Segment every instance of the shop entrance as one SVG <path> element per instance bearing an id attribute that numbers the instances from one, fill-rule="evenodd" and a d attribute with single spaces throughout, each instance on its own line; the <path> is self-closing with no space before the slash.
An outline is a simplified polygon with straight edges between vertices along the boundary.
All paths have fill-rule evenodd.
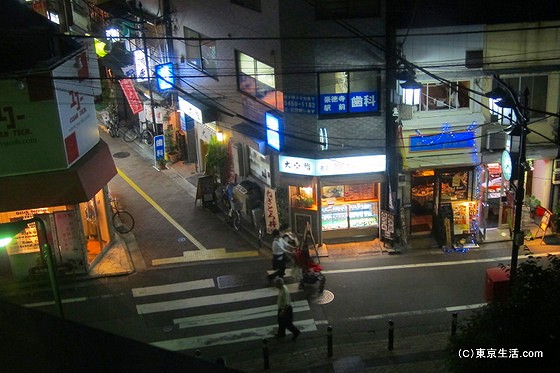
<path id="1" fill-rule="evenodd" d="M 431 234 L 433 226 L 434 204 L 434 200 L 435 174 L 434 170 L 417 170 L 412 174 L 411 183 L 411 235 L 427 235 Z"/>

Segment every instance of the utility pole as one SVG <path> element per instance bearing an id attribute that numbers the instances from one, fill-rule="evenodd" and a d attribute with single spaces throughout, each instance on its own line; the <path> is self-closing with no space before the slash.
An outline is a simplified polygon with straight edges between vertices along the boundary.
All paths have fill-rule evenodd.
<path id="1" fill-rule="evenodd" d="M 138 2 L 138 7 L 140 10 L 141 20 L 141 28 L 143 48 L 145 57 L 147 83 L 151 110 L 153 131 L 154 135 L 158 135 L 159 133 L 156 122 L 156 118 L 154 104 L 153 94 L 151 84 L 150 75 L 150 66 L 148 53 L 148 49 L 146 41 L 146 36 L 145 19 L 144 14 L 143 7 L 141 2 Z"/>

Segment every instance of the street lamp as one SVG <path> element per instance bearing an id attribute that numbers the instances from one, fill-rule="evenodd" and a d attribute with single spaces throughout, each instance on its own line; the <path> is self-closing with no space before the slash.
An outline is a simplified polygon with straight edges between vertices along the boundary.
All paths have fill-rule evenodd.
<path id="1" fill-rule="evenodd" d="M 526 163 L 526 136 L 529 130 L 527 129 L 528 119 L 521 107 L 518 99 L 511 88 L 502 80 L 494 75 L 494 79 L 498 82 L 500 86 L 484 95 L 496 101 L 496 105 L 505 108 L 512 109 L 515 117 L 510 126 L 505 129 L 506 133 L 520 137 L 519 144 L 519 149 L 517 163 L 513 165 L 517 168 L 517 184 L 515 188 L 515 210 L 512 248 L 510 274 L 510 281 L 512 284 L 515 280 L 517 268 L 519 248 L 524 244 L 524 235 L 521 229 L 522 207 L 525 194 L 525 169 L 523 165 Z M 528 91 L 524 92 L 524 101 L 527 101 Z"/>
<path id="2" fill-rule="evenodd" d="M 15 236 L 27 227 L 29 223 L 35 223 L 36 225 L 37 235 L 41 234 L 41 240 L 39 241 L 40 251 L 43 259 L 46 264 L 53 294 L 53 297 L 58 309 L 59 316 L 64 320 L 61 298 L 60 299 L 58 284 L 54 268 L 54 262 L 51 248 L 46 235 L 46 227 L 44 221 L 38 217 L 34 217 L 31 219 L 0 224 L 0 247 L 5 247 L 11 240 Z M 41 245 L 41 241 L 43 241 L 44 245 Z"/>

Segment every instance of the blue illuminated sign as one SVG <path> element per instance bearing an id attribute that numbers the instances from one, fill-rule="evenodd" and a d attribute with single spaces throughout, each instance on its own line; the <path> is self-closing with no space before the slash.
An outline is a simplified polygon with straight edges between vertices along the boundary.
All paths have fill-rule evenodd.
<path id="1" fill-rule="evenodd" d="M 174 71 L 174 67 L 172 63 L 166 63 L 164 64 L 156 65 L 155 68 L 156 82 L 158 90 L 166 90 L 174 88 L 175 82 Z"/>
<path id="2" fill-rule="evenodd" d="M 376 112 L 379 110 L 377 92 L 350 92 L 352 93 L 324 94 L 320 95 L 320 102 L 319 107 L 320 114 L 331 114 L 354 113 Z"/>
<path id="3" fill-rule="evenodd" d="M 452 149 L 471 148 L 476 145 L 475 138 L 475 134 L 471 131 L 465 131 L 463 132 L 441 133 L 432 135 L 410 136 L 410 152 L 431 151 L 436 151 Z"/>
<path id="4" fill-rule="evenodd" d="M 270 112 L 265 113 L 266 136 L 267 144 L 279 152 L 281 148 L 281 138 L 280 133 L 282 129 L 281 126 L 281 118 L 275 116 Z"/>
<path id="5" fill-rule="evenodd" d="M 164 139 L 164 135 L 156 135 L 158 136 L 154 136 L 154 158 L 156 163 L 156 165 L 159 160 L 163 160 L 165 157 L 164 151 L 165 147 Z"/>

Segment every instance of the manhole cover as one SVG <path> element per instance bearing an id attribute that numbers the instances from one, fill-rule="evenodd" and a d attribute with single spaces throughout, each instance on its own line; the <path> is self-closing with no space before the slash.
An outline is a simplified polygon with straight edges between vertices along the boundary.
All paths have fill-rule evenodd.
<path id="1" fill-rule="evenodd" d="M 166 325 L 162 328 L 163 332 L 171 332 L 173 329 L 173 325 Z"/>
<path id="2" fill-rule="evenodd" d="M 315 304 L 327 304 L 333 301 L 334 299 L 334 294 L 328 290 L 324 290 L 322 294 L 318 294 L 317 296 L 312 298 L 310 301 Z"/>
<path id="3" fill-rule="evenodd" d="M 130 153 L 126 152 L 117 152 L 113 154 L 113 157 L 116 158 L 125 158 L 130 156 Z"/>

